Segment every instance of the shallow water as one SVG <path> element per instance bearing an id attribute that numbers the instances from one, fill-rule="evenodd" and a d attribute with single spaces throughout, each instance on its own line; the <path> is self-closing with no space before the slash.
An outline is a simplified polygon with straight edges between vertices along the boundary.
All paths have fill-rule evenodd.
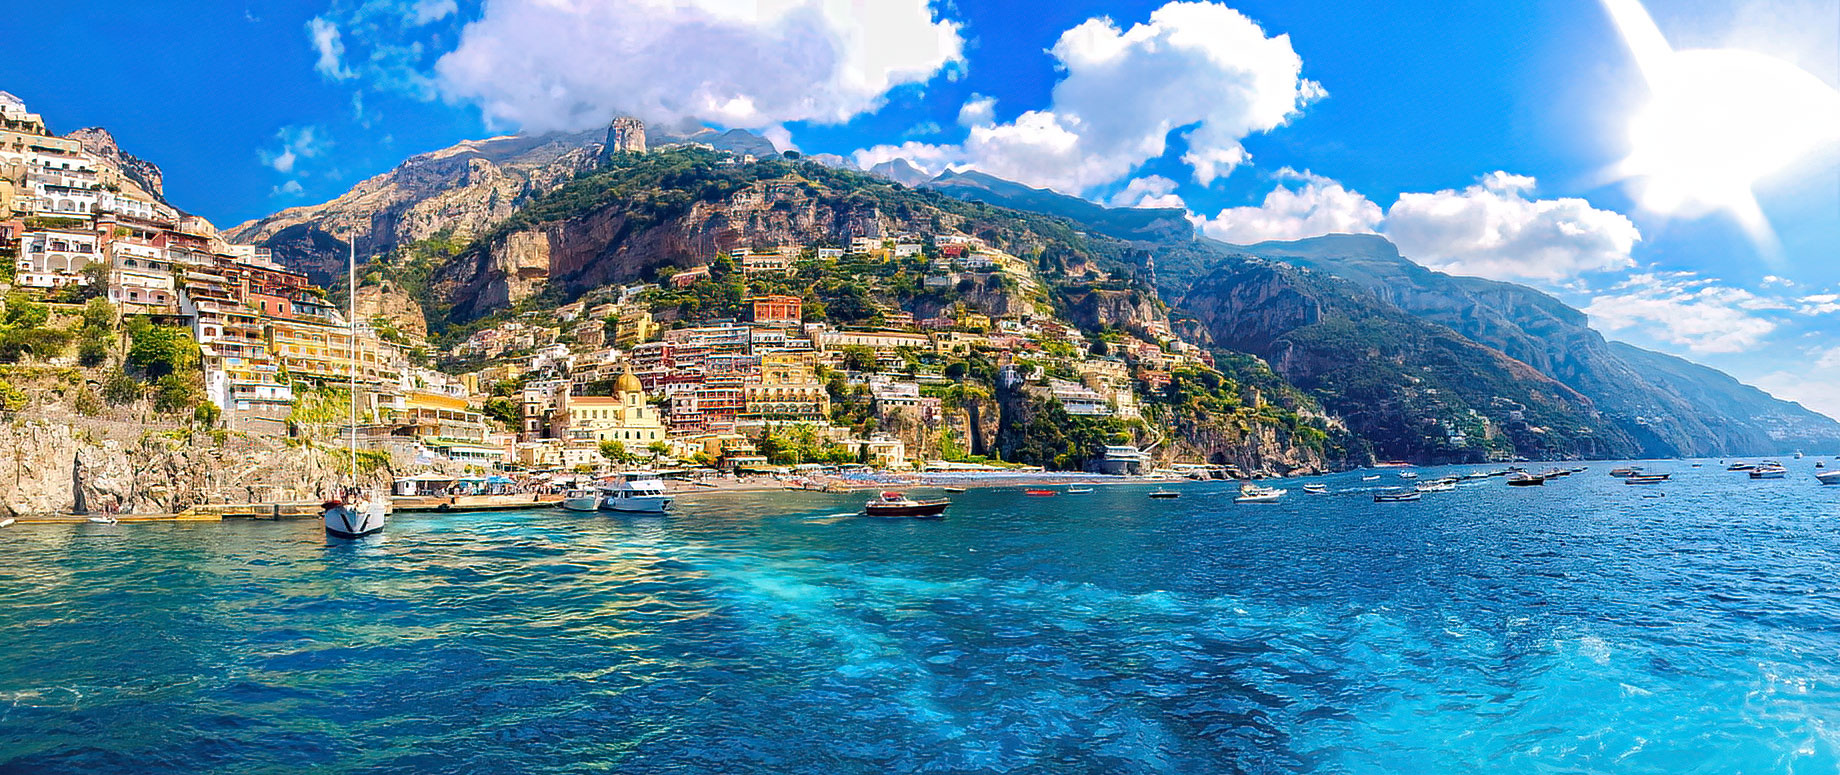
<path id="1" fill-rule="evenodd" d="M 398 516 L 384 537 L 328 546 L 314 522 L 5 528 L 0 547 L 0 773 L 193 772 L 1075 773 L 1400 772 L 1833 773 L 1840 765 L 1840 488 L 1815 485 L 1810 458 L 1785 481 L 1752 482 L 1717 465 L 1663 464 L 1678 480 L 1655 488 L 1623 486 L 1604 464 L 1541 488 L 1508 488 L 1498 479 L 1406 504 L 1374 504 L 1365 492 L 1288 496 L 1278 505 L 1234 506 L 1228 484 L 1184 485 L 1179 501 L 1148 501 L 1143 486 L 1106 486 L 1091 494 L 1029 499 L 1017 487 L 960 494 L 943 522 L 851 519 L 864 497 L 796 493 L 703 495 L 666 519 L 545 512 Z M 1347 474 L 1324 478 L 1339 492 L 1399 483 Z"/>

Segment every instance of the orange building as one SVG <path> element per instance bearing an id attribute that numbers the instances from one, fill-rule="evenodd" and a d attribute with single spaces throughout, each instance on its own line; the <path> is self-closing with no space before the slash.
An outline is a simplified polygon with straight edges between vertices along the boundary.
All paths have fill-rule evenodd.
<path id="1" fill-rule="evenodd" d="M 752 321 L 759 325 L 772 326 L 796 326 L 802 321 L 802 300 L 798 297 L 786 295 L 765 295 L 747 298 L 752 307 Z"/>

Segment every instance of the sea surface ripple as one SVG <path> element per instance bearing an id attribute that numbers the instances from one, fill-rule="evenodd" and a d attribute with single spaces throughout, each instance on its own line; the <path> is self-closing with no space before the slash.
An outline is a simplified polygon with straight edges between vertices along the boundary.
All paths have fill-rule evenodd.
<path id="1" fill-rule="evenodd" d="M 1807 459 L 1786 480 L 1753 482 L 1716 464 L 1658 463 L 1677 477 L 1661 487 L 1625 487 L 1603 464 L 1540 488 L 1506 488 L 1499 478 L 1405 504 L 1375 504 L 1364 490 L 1401 481 L 1325 476 L 1335 495 L 1290 494 L 1275 506 L 1233 505 L 1228 483 L 1184 485 L 1179 501 L 1150 501 L 1135 484 L 1038 499 L 1000 488 L 958 495 L 946 521 L 876 521 L 849 516 L 865 497 L 794 493 L 701 495 L 666 519 L 546 511 L 396 516 L 384 537 L 328 545 L 315 522 L 230 522 L 209 525 L 13 526 L 0 537 L 0 773 L 1045 773 L 1835 773 L 1840 757 L 1840 487 L 1819 488 Z"/>

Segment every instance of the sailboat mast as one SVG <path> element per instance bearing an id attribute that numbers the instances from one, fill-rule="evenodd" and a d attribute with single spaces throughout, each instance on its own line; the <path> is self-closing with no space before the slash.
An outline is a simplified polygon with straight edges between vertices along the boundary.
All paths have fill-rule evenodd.
<path id="1" fill-rule="evenodd" d="M 358 357 L 358 329 L 355 311 L 356 281 L 355 271 L 355 235 L 349 246 L 348 261 L 348 321 L 350 329 L 349 335 L 348 356 L 350 431 L 348 452 L 350 459 L 350 470 L 353 486 L 358 486 L 356 451 L 357 434 L 356 369 Z"/>

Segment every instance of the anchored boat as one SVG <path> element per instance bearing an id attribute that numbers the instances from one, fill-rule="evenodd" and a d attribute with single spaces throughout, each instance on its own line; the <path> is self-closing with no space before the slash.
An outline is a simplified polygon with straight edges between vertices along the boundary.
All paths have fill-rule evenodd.
<path id="1" fill-rule="evenodd" d="M 581 512 L 592 512 L 598 510 L 601 499 L 597 491 L 584 489 L 574 489 L 566 492 L 562 500 L 558 502 L 558 506 L 565 510 Z"/>
<path id="2" fill-rule="evenodd" d="M 663 483 L 656 473 L 645 471 L 627 472 L 619 484 L 601 487 L 599 508 L 606 511 L 662 514 L 670 509 L 674 500 L 666 491 Z"/>
<path id="3" fill-rule="evenodd" d="M 325 501 L 321 506 L 325 533 L 332 538 L 353 539 L 380 532 L 384 528 L 388 504 L 387 497 L 373 497 L 362 490 L 357 469 L 357 435 L 358 431 L 356 377 L 357 359 L 355 347 L 349 362 L 349 426 L 348 455 L 352 486 L 337 497 Z M 350 343 L 358 342 L 358 324 L 355 312 L 356 286 L 355 257 L 355 240 L 348 250 L 348 276 L 350 284 L 347 315 L 350 328 Z"/>
<path id="4" fill-rule="evenodd" d="M 1414 491 L 1405 491 L 1401 492 L 1386 492 L 1374 494 L 1374 502 L 1379 503 L 1402 502 L 1411 502 L 1420 500 L 1421 493 Z"/>

